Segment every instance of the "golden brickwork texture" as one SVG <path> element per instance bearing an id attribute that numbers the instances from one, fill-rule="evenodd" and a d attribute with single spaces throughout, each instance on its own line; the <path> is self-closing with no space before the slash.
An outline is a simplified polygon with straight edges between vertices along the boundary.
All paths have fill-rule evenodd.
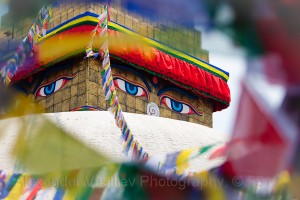
<path id="1" fill-rule="evenodd" d="M 212 128 L 212 118 L 213 108 L 209 101 L 199 98 L 196 100 L 191 99 L 177 92 L 169 91 L 166 93 L 169 95 L 176 98 L 176 100 L 187 102 L 195 108 L 200 112 L 203 112 L 203 115 L 201 116 L 195 114 L 191 115 L 181 114 L 174 111 L 169 108 L 165 105 L 160 103 L 159 97 L 157 94 L 160 88 L 151 87 L 152 91 L 149 95 L 150 96 L 149 100 L 145 97 L 134 97 L 130 95 L 119 89 L 117 90 L 118 98 L 122 106 L 123 111 L 128 112 L 142 114 L 147 114 L 147 105 L 149 102 L 153 102 L 157 104 L 159 108 L 160 113 L 160 117 L 164 117 L 174 119 L 196 123 L 204 125 Z M 138 82 L 136 76 L 128 72 L 125 72 L 121 70 L 113 68 L 114 74 L 120 75 L 127 78 L 128 80 L 132 80 Z M 160 80 L 161 84 L 164 86 L 167 81 Z"/>
<path id="2" fill-rule="evenodd" d="M 65 75 L 77 75 L 72 79 L 66 85 L 51 95 L 44 97 L 40 97 L 35 94 L 31 94 L 34 100 L 45 108 L 45 112 L 51 113 L 54 112 L 67 112 L 75 108 L 87 105 L 100 108 L 103 110 L 107 110 L 107 105 L 101 83 L 102 81 L 99 65 L 100 65 L 99 61 L 92 59 L 84 59 L 80 60 L 72 61 L 75 62 L 65 69 L 59 69 L 65 65 L 63 64 L 58 64 L 57 69 L 43 80 L 39 85 L 39 88 L 52 82 Z M 118 98 L 124 112 L 143 114 L 147 114 L 147 105 L 149 102 L 153 102 L 158 105 L 160 113 L 160 117 L 163 117 L 201 124 L 212 128 L 212 118 L 213 108 L 211 103 L 207 100 L 200 97 L 196 99 L 192 99 L 181 93 L 174 91 L 168 91 L 164 93 L 174 98 L 176 100 L 185 102 L 193 107 L 198 111 L 203 113 L 202 117 L 196 114 L 188 115 L 175 112 L 164 104 L 160 102 L 160 98 L 158 95 L 158 91 L 166 87 L 173 86 L 168 82 L 159 78 L 159 87 L 154 87 L 150 82 L 153 76 L 143 71 L 138 71 L 145 79 L 149 84 L 152 91 L 148 93 L 148 97 L 135 97 L 117 88 L 117 92 Z M 123 77 L 130 81 L 141 85 L 145 85 L 143 81 L 137 76 L 131 72 L 123 69 L 112 67 L 112 71 L 115 78 L 119 77 Z M 43 72 L 41 72 L 33 77 L 34 82 L 28 90 L 28 93 L 32 93 L 33 89 L 36 85 L 36 82 Z M 26 85 L 24 80 L 20 85 Z"/>
<path id="3" fill-rule="evenodd" d="M 58 112 L 69 111 L 74 108 L 86 105 L 97 107 L 106 110 L 107 106 L 102 89 L 101 82 L 101 78 L 98 63 L 92 59 L 83 59 L 75 62 L 72 67 L 58 71 L 52 74 L 43 81 L 43 83 L 51 82 L 61 74 L 76 74 L 75 78 L 67 83 L 64 87 L 48 97 L 33 97 L 35 101 L 44 106 L 46 112 Z M 176 26 L 175 23 L 169 22 L 166 24 L 164 19 L 157 22 L 150 21 L 139 16 L 128 12 L 122 9 L 116 5 L 112 5 L 110 13 L 111 20 L 127 27 L 138 33 L 147 37 L 152 38 L 174 48 L 190 54 L 208 62 L 209 60 L 207 51 L 201 48 L 201 33 L 198 31 Z M 168 93 L 179 100 L 188 102 L 195 107 L 198 111 L 203 112 L 203 116 L 193 115 L 189 115 L 179 114 L 171 110 L 166 105 L 160 105 L 159 98 L 157 95 L 158 90 L 152 86 L 152 91 L 149 95 L 149 99 L 139 97 L 135 97 L 118 90 L 119 99 L 123 109 L 126 112 L 145 114 L 148 102 L 154 102 L 159 106 L 160 116 L 169 118 L 176 119 L 202 124 L 206 126 L 212 127 L 212 104 L 207 100 L 200 98 L 196 100 L 187 99 L 184 95 L 172 92 Z M 53 28 L 58 25 L 74 17 L 87 11 L 99 14 L 103 12 L 103 6 L 97 3 L 89 3 L 75 4 L 70 3 L 66 4 L 61 4 L 53 9 L 53 16 L 49 24 L 49 29 Z M 13 36 L 14 40 L 23 38 L 27 33 L 32 23 L 32 19 L 24 19 L 20 24 L 15 26 Z M 138 81 L 134 75 L 119 70 L 113 69 L 114 73 L 123 75 L 129 79 L 133 79 L 134 81 Z M 162 84 L 169 84 L 165 80 Z"/>
<path id="4" fill-rule="evenodd" d="M 151 21 L 129 12 L 116 5 L 112 5 L 110 12 L 111 20 L 125 26 L 134 31 L 142 35 L 156 40 L 174 48 L 184 52 L 208 62 L 209 60 L 209 56 L 208 51 L 201 48 L 201 32 L 191 29 L 185 27 L 181 27 L 165 19 L 162 19 L 158 21 Z M 104 10 L 102 5 L 98 3 L 83 3 L 79 4 L 71 3 L 62 3 L 57 7 L 53 7 L 53 14 L 48 29 L 51 29 L 60 24 L 78 15 L 89 11 L 100 15 Z M 7 42 L 12 43 L 15 41 L 21 41 L 27 34 L 32 24 L 33 19 L 25 19 L 19 22 L 21 23 L 15 25 L 13 35 L 8 37 L 3 34 L 0 36 L 0 40 L 7 40 Z M 6 29 L 1 32 L 7 31 Z"/>
<path id="5" fill-rule="evenodd" d="M 66 69 L 59 70 L 50 74 L 40 85 L 47 83 L 51 83 L 58 78 L 63 75 L 77 75 L 64 86 L 53 94 L 46 97 L 40 97 L 35 94 L 35 101 L 44 107 L 46 112 L 50 113 L 55 112 L 67 112 L 75 108 L 80 107 L 84 105 L 88 105 L 87 81 L 87 60 L 82 60 L 74 63 L 74 65 Z"/>

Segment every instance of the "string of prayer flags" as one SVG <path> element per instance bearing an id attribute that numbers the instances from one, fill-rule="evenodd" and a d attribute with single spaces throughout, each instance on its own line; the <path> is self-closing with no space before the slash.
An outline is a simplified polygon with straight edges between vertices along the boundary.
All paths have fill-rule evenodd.
<path id="1" fill-rule="evenodd" d="M 42 8 L 37 17 L 34 21 L 27 35 L 22 41 L 13 57 L 9 60 L 7 62 L 2 68 L 0 71 L 0 81 L 7 85 L 9 85 L 13 76 L 20 66 L 24 66 L 23 65 L 27 57 L 34 57 L 35 51 L 34 53 L 35 47 L 39 39 L 44 37 L 46 34 L 48 28 L 48 24 L 52 15 L 52 10 L 50 6 L 46 6 Z"/>
<path id="2" fill-rule="evenodd" d="M 17 161 L 17 170 L 32 173 L 38 182 L 30 190 L 29 196 L 35 196 L 41 188 L 59 187 L 64 190 L 69 190 L 65 195 L 72 197 L 73 200 L 79 194 L 84 196 L 89 188 L 90 185 L 94 184 L 97 173 L 101 172 L 102 182 L 103 188 L 119 168 L 119 164 L 113 162 L 91 149 L 50 122 L 42 117 L 36 117 L 32 116 L 25 119 L 24 126 L 20 129 L 24 131 L 19 134 L 15 145 L 13 151 Z M 18 181 L 20 174 L 16 174 L 12 176 L 1 194 L 7 196 L 11 188 L 13 188 L 16 182 Z M 33 129 L 28 127 L 32 127 L 35 123 L 35 128 Z M 5 178 L 4 173 L 0 176 Z M 24 192 L 25 188 L 22 189 Z"/>
<path id="3" fill-rule="evenodd" d="M 226 156 L 228 149 L 227 145 L 223 145 L 225 146 L 222 146 L 214 150 L 214 152 L 210 155 L 209 160 L 211 160 L 222 157 L 226 157 Z"/>
<path id="4" fill-rule="evenodd" d="M 252 182 L 252 186 L 247 184 L 247 178 L 241 179 L 237 177 L 230 179 L 222 174 L 221 168 L 216 168 L 206 171 L 195 173 L 188 177 L 181 177 L 160 175 L 147 169 L 143 164 L 133 164 L 123 163 L 118 169 L 118 176 L 116 181 L 111 175 L 106 180 L 110 181 L 109 186 L 100 186 L 92 183 L 102 181 L 94 176 L 95 181 L 89 182 L 88 186 L 79 188 L 75 187 L 71 188 L 49 187 L 43 183 L 49 180 L 47 176 L 42 179 L 38 179 L 31 175 L 23 174 L 17 174 L 7 175 L 0 187 L 0 198 L 11 199 L 26 199 L 30 200 L 37 199 L 52 199 L 56 200 L 69 199 L 93 199 L 97 196 L 97 199 L 123 199 L 121 200 L 134 199 L 198 199 L 202 200 L 213 199 L 223 200 L 228 199 L 243 199 L 247 200 L 270 199 L 293 199 L 288 189 L 292 177 L 288 171 L 283 171 L 273 180 L 271 186 L 269 182 L 270 193 L 260 193 L 260 187 L 264 187 L 264 182 Z M 12 179 L 14 179 L 14 184 L 10 184 Z M 297 184 L 294 183 L 295 189 L 297 189 Z M 79 183 L 74 180 L 76 185 Z M 241 182 L 236 181 L 241 180 Z"/>
<path id="5" fill-rule="evenodd" d="M 0 119 L 3 119 L 13 117 L 24 116 L 24 115 L 41 113 L 43 112 L 43 108 L 42 107 L 38 105 L 33 103 L 31 99 L 27 96 L 11 88 L 10 88 L 0 85 Z M 5 126 L 1 128 L 0 135 L 0 137 L 2 133 L 5 133 L 4 128 L 5 130 Z"/>
<path id="6" fill-rule="evenodd" d="M 209 145 L 204 147 L 188 149 L 172 153 L 167 155 L 164 162 L 161 165 L 159 162 L 159 167 L 158 171 L 164 175 L 172 174 L 177 173 L 175 174 L 180 175 L 184 174 L 189 167 L 191 161 L 197 158 L 199 158 L 199 156 L 204 154 L 213 147 L 216 145 Z"/>
<path id="7" fill-rule="evenodd" d="M 108 44 L 108 16 L 108 8 L 105 4 L 105 11 L 99 17 L 99 22 L 95 28 L 92 32 L 92 38 L 86 50 L 86 57 L 92 57 L 97 58 L 99 55 L 101 62 L 102 60 L 101 73 L 103 90 L 105 95 L 105 99 L 108 104 L 108 109 L 114 116 L 117 127 L 121 129 L 122 134 L 121 136 L 123 144 L 124 153 L 128 156 L 134 160 L 143 160 L 148 158 L 148 154 L 135 138 L 132 132 L 129 128 L 123 114 L 121 106 L 117 97 L 116 90 L 113 81 L 110 62 Z M 102 42 L 100 46 L 101 46 L 98 54 L 93 53 L 93 44 L 96 37 Z"/>

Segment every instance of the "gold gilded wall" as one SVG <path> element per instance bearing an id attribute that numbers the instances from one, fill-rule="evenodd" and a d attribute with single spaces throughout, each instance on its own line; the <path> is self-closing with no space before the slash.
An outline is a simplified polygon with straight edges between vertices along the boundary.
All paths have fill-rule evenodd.
<path id="1" fill-rule="evenodd" d="M 201 32 L 184 27 L 179 26 L 165 19 L 163 19 L 154 22 L 143 18 L 133 13 L 129 13 L 116 5 L 112 5 L 110 11 L 111 20 L 127 27 L 144 36 L 154 39 L 172 47 L 194 56 L 208 62 L 209 60 L 209 52 L 201 48 Z M 98 3 L 84 3 L 80 4 L 70 3 L 62 4 L 53 8 L 53 15 L 49 24 L 49 29 L 53 28 L 58 25 L 78 15 L 88 11 L 93 13 L 100 14 L 103 12 L 103 6 Z M 12 49 L 17 43 L 15 42 L 19 41 L 26 36 L 32 24 L 32 19 L 25 19 L 19 22 L 13 29 L 13 35 L 7 36 L 1 33 L 12 29 L 12 27 L 5 26 L 5 29 L 0 30 L 0 41 L 4 41 L 5 45 L 1 45 L 0 50 Z M 5 22 L 5 15 L 2 20 Z"/>
<path id="2" fill-rule="evenodd" d="M 158 107 L 159 111 L 159 116 L 201 124 L 212 128 L 212 105 L 208 100 L 195 96 L 188 91 L 182 90 L 176 86 L 160 78 L 143 71 L 134 68 L 116 61 L 112 60 L 112 72 L 117 90 L 118 98 L 124 112 L 143 114 L 147 114 L 147 106 L 149 102 L 155 103 Z M 79 59 L 60 63 L 48 70 L 43 71 L 17 84 L 31 96 L 33 100 L 37 102 L 45 108 L 45 112 L 67 112 L 77 107 L 88 106 L 94 107 L 103 110 L 107 110 L 107 105 L 101 83 L 102 81 L 99 68 L 100 62 L 93 59 Z M 183 102 L 188 110 L 192 112 L 191 114 L 177 112 L 171 107 L 161 101 L 163 96 L 173 99 L 179 102 Z M 131 94 L 118 84 L 121 80 L 139 86 L 141 91 L 142 89 L 148 94 L 144 96 L 134 95 Z M 166 88 L 177 88 L 177 90 L 168 90 L 159 95 L 158 93 Z M 52 91 L 46 93 L 46 87 L 50 90 L 53 85 Z M 115 66 L 125 66 L 127 69 L 123 69 Z M 154 79 L 157 80 L 157 85 L 152 84 Z M 150 86 L 146 87 L 145 82 Z M 63 85 L 62 80 L 66 81 Z"/>
<path id="3" fill-rule="evenodd" d="M 46 112 L 58 112 L 69 111 L 75 108 L 83 106 L 93 106 L 106 111 L 107 107 L 101 84 L 101 79 L 98 62 L 92 59 L 78 59 L 68 60 L 47 69 L 17 84 L 21 88 L 31 95 L 33 100 L 44 106 Z M 133 13 L 129 13 L 121 9 L 117 5 L 112 5 L 110 11 L 111 20 L 127 27 L 142 35 L 156 40 L 208 62 L 209 60 L 207 51 L 201 48 L 201 32 L 178 26 L 171 22 L 165 22 L 165 19 L 155 22 L 143 18 Z M 176 112 L 170 108 L 169 104 L 163 103 L 161 98 L 158 94 L 163 87 L 168 87 L 173 86 L 168 82 L 159 78 L 159 86 L 155 87 L 149 83 L 151 92 L 148 91 L 147 97 L 139 97 L 131 95 L 118 88 L 118 95 L 123 111 L 132 113 L 147 114 L 147 105 L 150 101 L 158 105 L 160 117 L 164 117 L 197 123 L 212 127 L 212 105 L 209 101 L 199 97 L 192 99 L 185 95 L 174 91 L 167 91 L 166 95 L 175 99 L 180 102 L 184 102 L 195 110 L 194 114 L 184 114 Z M 53 7 L 53 15 L 49 24 L 50 29 L 74 17 L 87 11 L 99 14 L 103 12 L 103 6 L 99 4 L 86 3 L 78 4 L 62 4 L 58 7 Z M 11 36 L 0 35 L 1 40 L 8 40 L 7 46 L 2 46 L 3 49 L 9 49 L 13 47 L 14 42 L 24 37 L 27 33 L 32 23 L 32 19 L 24 19 L 20 24 L 16 25 Z M 137 76 L 131 72 L 118 68 L 112 67 L 114 75 L 122 77 L 129 81 L 142 85 L 144 85 Z M 140 71 L 147 81 L 151 82 L 152 75 Z M 41 96 L 42 89 L 46 93 L 47 89 L 50 95 Z M 54 91 L 50 92 L 51 88 Z"/>

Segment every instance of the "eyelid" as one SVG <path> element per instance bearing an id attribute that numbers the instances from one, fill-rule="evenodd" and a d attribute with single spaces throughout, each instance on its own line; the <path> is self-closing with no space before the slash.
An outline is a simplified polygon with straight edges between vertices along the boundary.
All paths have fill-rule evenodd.
<path id="1" fill-rule="evenodd" d="M 187 102 L 180 100 L 177 99 L 170 95 L 166 94 L 161 94 L 159 97 L 159 101 L 161 105 L 162 100 L 166 97 L 176 101 L 180 103 L 184 104 L 190 107 L 195 113 L 195 114 L 202 115 L 203 113 L 198 111 L 196 108 Z"/>
<path id="2" fill-rule="evenodd" d="M 173 91 L 178 92 L 181 94 L 186 96 L 192 99 L 196 100 L 197 98 L 193 95 L 177 87 L 173 86 L 168 86 L 170 87 L 165 87 L 161 89 L 157 92 L 157 95 L 160 96 L 165 93 L 169 91 Z"/>
<path id="3" fill-rule="evenodd" d="M 146 87 L 146 86 L 136 82 L 129 80 L 126 78 L 122 76 L 118 75 L 113 75 L 113 79 L 115 80 L 116 79 L 120 79 L 129 83 L 136 86 L 140 87 L 145 91 L 147 95 L 147 99 L 149 100 L 149 93 Z"/>
<path id="4" fill-rule="evenodd" d="M 117 68 L 122 69 L 126 71 L 132 72 L 135 75 L 142 81 L 150 93 L 151 91 L 152 93 L 152 90 L 149 84 L 145 78 L 138 72 L 134 69 L 133 68 L 121 65 L 115 64 L 112 63 L 111 66 Z"/>
<path id="5" fill-rule="evenodd" d="M 62 75 L 50 81 L 39 86 L 35 93 L 36 98 L 37 96 L 37 94 L 40 90 L 42 88 L 57 81 L 61 79 L 64 79 L 71 80 L 76 77 L 76 74 L 71 74 L 73 75 L 67 74 L 63 74 L 65 75 Z"/>

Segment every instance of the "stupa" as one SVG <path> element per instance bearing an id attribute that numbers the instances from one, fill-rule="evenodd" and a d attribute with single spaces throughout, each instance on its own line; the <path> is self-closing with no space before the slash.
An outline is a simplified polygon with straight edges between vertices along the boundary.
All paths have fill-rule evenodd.
<path id="1" fill-rule="evenodd" d="M 119 5 L 112 4 L 109 9 L 109 17 L 108 28 L 110 59 L 113 78 L 113 82 L 117 90 L 118 99 L 130 126 L 137 139 L 145 146 L 152 155 L 169 153 L 193 146 L 206 145 L 216 143 L 225 144 L 227 136 L 212 129 L 213 123 L 212 116 L 214 112 L 226 109 L 230 103 L 230 92 L 227 82 L 229 77 L 229 73 L 209 63 L 209 52 L 201 48 L 201 32 L 190 28 L 177 26 L 175 22 L 162 19 L 156 23 L 122 9 Z M 126 159 L 122 154 L 122 148 L 117 146 L 119 131 L 106 111 L 109 107 L 102 87 L 103 81 L 101 75 L 98 61 L 86 55 L 92 32 L 98 24 L 99 17 L 104 11 L 104 5 L 95 3 L 61 3 L 49 9 L 45 8 L 39 15 L 42 20 L 38 29 L 32 26 L 32 19 L 24 19 L 13 27 L 5 26 L 1 32 L 1 47 L 0 76 L 3 83 L 20 91 L 31 97 L 32 101 L 42 105 L 47 117 L 60 126 L 66 129 L 92 147 L 105 152 L 114 159 Z M 0 163 L 5 170 L 12 170 L 14 161 L 7 156 L 11 145 L 14 141 L 15 130 L 10 128 L 9 132 L 11 136 L 1 141 L 1 150 Z M 201 169 L 206 169 L 220 164 L 222 160 L 212 163 L 205 157 L 198 162 Z M 2 125 L 11 122 L 16 123 L 13 118 L 0 121 Z M 100 44 L 96 42 L 91 49 L 95 52 L 100 48 Z M 139 39 L 125 41 L 121 41 L 128 36 Z M 21 53 L 18 45 L 20 41 L 23 45 Z M 94 112 L 70 112 L 72 111 L 96 111 Z M 1 19 L 3 23 L 9 13 Z M 112 132 L 117 133 L 109 136 Z"/>

